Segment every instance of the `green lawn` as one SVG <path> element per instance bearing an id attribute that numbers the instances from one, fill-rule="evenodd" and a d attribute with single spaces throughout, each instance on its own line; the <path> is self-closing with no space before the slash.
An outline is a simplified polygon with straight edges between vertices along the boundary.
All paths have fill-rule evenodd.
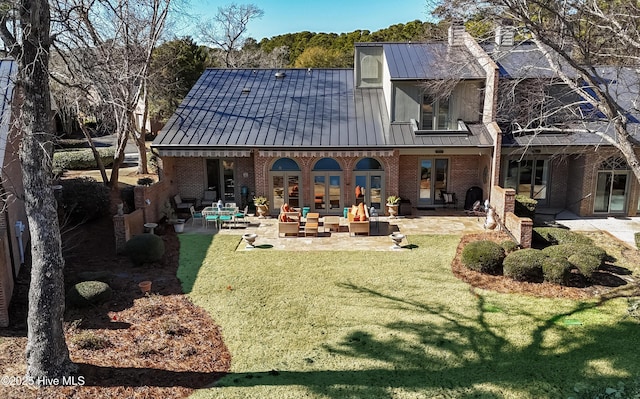
<path id="1" fill-rule="evenodd" d="M 192 397 L 201 398 L 547 398 L 593 397 L 593 392 L 639 385 L 640 365 L 636 356 L 640 333 L 637 320 L 627 317 L 627 299 L 616 299 L 597 306 L 595 302 L 543 299 L 475 290 L 455 278 L 449 270 L 459 236 L 411 236 L 411 242 L 418 248 L 392 252 L 291 252 L 263 249 L 235 252 L 241 238 L 230 236 L 181 235 L 180 266 L 178 275 L 193 302 L 205 308 L 222 328 L 224 339 L 232 355 L 232 372 L 211 388 L 198 391 Z"/>

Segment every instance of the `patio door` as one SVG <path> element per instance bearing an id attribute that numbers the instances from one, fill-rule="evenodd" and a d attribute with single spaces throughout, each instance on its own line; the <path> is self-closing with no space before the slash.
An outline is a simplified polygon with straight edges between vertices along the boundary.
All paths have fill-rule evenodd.
<path id="1" fill-rule="evenodd" d="M 370 207 L 372 206 L 379 210 L 384 209 L 386 198 L 383 199 L 383 187 L 382 189 L 383 175 L 381 172 L 360 172 L 355 174 L 356 193 L 356 204 L 363 203 Z"/>
<path id="2" fill-rule="evenodd" d="M 272 174 L 271 187 L 272 205 L 271 210 L 278 213 L 280 208 L 285 202 L 291 207 L 300 208 L 300 199 L 299 184 L 301 179 L 299 173 L 291 172 L 285 172 L 287 173 Z"/>
<path id="3" fill-rule="evenodd" d="M 317 212 L 327 214 L 333 213 L 338 214 L 342 211 L 341 176 L 330 173 L 326 173 L 320 174 L 314 173 L 313 179 L 314 187 L 314 201 L 312 205 L 313 212 Z"/>
<path id="4" fill-rule="evenodd" d="M 234 160 L 226 159 L 206 159 L 206 174 L 207 172 L 206 190 L 214 191 L 214 196 L 216 200 L 220 199 L 224 202 L 236 202 L 235 189 L 235 165 Z"/>
<path id="5" fill-rule="evenodd" d="M 441 191 L 447 191 L 448 169 L 448 159 L 424 159 L 420 161 L 419 195 L 418 202 L 420 204 L 434 204 L 442 201 Z"/>
<path id="6" fill-rule="evenodd" d="M 595 202 L 594 207 L 594 212 L 613 213 L 626 213 L 627 189 L 629 177 L 628 172 L 598 171 Z"/>

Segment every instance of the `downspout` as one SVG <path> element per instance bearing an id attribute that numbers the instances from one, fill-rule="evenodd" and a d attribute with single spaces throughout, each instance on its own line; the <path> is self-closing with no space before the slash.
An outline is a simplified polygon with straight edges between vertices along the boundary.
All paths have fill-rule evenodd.
<path id="1" fill-rule="evenodd" d="M 15 230 L 16 238 L 18 242 L 20 258 L 21 266 L 24 265 L 24 248 L 22 236 L 25 229 L 25 227 L 24 223 L 20 220 L 18 220 L 15 224 Z"/>
<path id="2" fill-rule="evenodd" d="M 12 240 L 10 234 L 8 234 L 8 228 L 7 231 L 7 239 L 9 252 L 9 256 L 11 264 L 12 276 L 14 284 L 17 279 L 17 274 L 16 269 L 14 263 L 14 250 Z M 9 226 L 10 221 L 9 218 L 8 212 L 5 210 L 3 213 L 5 220 L 5 226 Z M 3 189 L 0 190 L 4 193 Z M 22 256 L 21 259 L 22 261 Z"/>

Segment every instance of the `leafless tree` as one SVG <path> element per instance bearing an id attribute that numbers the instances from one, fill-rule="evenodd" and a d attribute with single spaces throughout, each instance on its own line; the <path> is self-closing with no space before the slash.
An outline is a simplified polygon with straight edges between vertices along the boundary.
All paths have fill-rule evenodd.
<path id="1" fill-rule="evenodd" d="M 64 303 L 63 260 L 61 246 L 60 231 L 56 215 L 56 203 L 52 188 L 52 161 L 54 133 L 51 118 L 51 109 L 49 84 L 50 8 L 47 0 L 23 0 L 16 3 L 2 2 L 0 35 L 19 65 L 17 84 L 18 100 L 12 104 L 20 106 L 19 129 L 23 133 L 19 152 L 22 168 L 24 188 L 24 202 L 30 230 L 32 260 L 31 281 L 29 291 L 27 361 L 27 378 L 37 384 L 43 385 L 55 378 L 68 377 L 75 367 L 70 359 L 63 331 Z M 18 29 L 12 30 L 14 16 L 20 17 Z"/>
<path id="2" fill-rule="evenodd" d="M 545 92 L 538 92 L 526 101 L 535 101 L 536 96 L 542 96 L 542 100 L 556 97 L 560 89 L 562 101 L 539 103 L 529 109 L 540 113 L 529 120 L 524 119 L 511 126 L 514 132 L 525 134 L 536 134 L 543 131 L 551 131 L 559 133 L 586 133 L 596 135 L 619 150 L 638 180 L 640 180 L 640 162 L 634 150 L 637 123 L 629 123 L 638 101 L 638 73 L 625 66 L 638 64 L 640 60 L 640 9 L 636 1 L 628 0 L 613 2 L 570 0 L 487 0 L 479 2 L 468 0 L 446 0 L 430 3 L 437 6 L 436 11 L 443 17 L 483 17 L 487 23 L 497 23 L 506 18 L 513 22 L 523 38 L 532 41 L 553 78 Z M 523 82 L 510 81 L 512 88 Z M 602 63 L 612 67 L 601 68 Z"/>
<path id="3" fill-rule="evenodd" d="M 244 66 L 241 64 L 247 60 L 242 60 L 243 54 L 242 49 L 246 38 L 247 26 L 252 19 L 263 17 L 264 12 L 255 5 L 251 4 L 231 4 L 223 7 L 219 7 L 216 15 L 211 19 L 202 23 L 200 28 L 201 38 L 204 42 L 220 50 L 218 54 L 223 66 L 230 68 Z"/>
<path id="4" fill-rule="evenodd" d="M 136 113 L 145 114 L 147 101 L 145 97 L 152 54 L 163 32 L 172 0 L 99 0 L 95 1 L 81 0 L 62 1 L 56 0 L 54 9 L 56 33 L 55 45 L 57 52 L 66 64 L 65 73 L 52 76 L 70 87 L 82 88 L 88 101 L 83 104 L 93 104 L 92 111 L 103 111 L 98 116 L 102 122 L 112 125 L 118 138 L 110 180 L 112 187 L 117 188 L 119 169 L 124 159 L 125 146 L 130 135 L 135 138 L 139 154 L 139 173 L 147 173 L 146 150 L 144 141 L 145 131 L 136 129 Z M 142 111 L 135 111 L 142 106 Z"/>

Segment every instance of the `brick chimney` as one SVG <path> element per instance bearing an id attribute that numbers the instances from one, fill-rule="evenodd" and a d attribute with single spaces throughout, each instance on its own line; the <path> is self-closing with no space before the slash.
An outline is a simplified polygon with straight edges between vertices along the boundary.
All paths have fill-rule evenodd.
<path id="1" fill-rule="evenodd" d="M 463 37 L 465 30 L 464 24 L 462 20 L 458 19 L 454 19 L 451 24 L 448 30 L 448 44 L 451 46 L 460 46 L 464 45 L 464 39 Z"/>
<path id="2" fill-rule="evenodd" d="M 505 23 L 506 24 L 498 25 L 495 29 L 495 43 L 497 47 L 513 46 L 515 42 L 515 28 L 511 24 Z"/>

